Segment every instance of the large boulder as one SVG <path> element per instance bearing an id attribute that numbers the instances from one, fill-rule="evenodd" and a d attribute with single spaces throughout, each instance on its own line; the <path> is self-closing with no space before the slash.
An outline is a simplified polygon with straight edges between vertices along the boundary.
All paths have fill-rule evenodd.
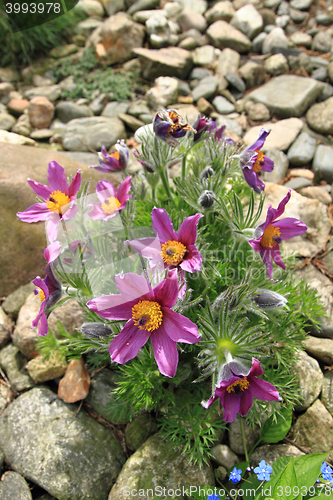
<path id="1" fill-rule="evenodd" d="M 215 22 L 207 29 L 206 33 L 211 44 L 219 49 L 230 48 L 240 53 L 244 53 L 250 50 L 252 45 L 250 39 L 244 34 L 240 31 L 229 24 L 225 21 L 221 20 Z"/>
<path id="2" fill-rule="evenodd" d="M 160 76 L 173 76 L 183 80 L 187 79 L 193 65 L 191 53 L 184 49 L 177 47 L 168 47 L 157 50 L 152 50 L 145 48 L 138 48 L 134 50 L 134 53 L 139 56 L 142 68 L 143 77 L 148 80 L 152 80 Z"/>

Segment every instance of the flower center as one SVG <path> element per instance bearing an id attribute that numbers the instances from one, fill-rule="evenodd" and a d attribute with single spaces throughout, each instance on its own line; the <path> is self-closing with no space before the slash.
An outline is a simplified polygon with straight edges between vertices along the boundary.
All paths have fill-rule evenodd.
<path id="1" fill-rule="evenodd" d="M 162 248 L 161 255 L 165 264 L 170 265 L 177 265 L 181 263 L 187 251 L 187 247 L 180 242 L 170 240 L 163 244 L 162 243 Z"/>
<path id="2" fill-rule="evenodd" d="M 266 247 L 272 248 L 278 244 L 275 240 L 276 238 L 280 236 L 281 232 L 279 228 L 271 224 L 265 229 L 261 241 L 261 246 Z"/>
<path id="3" fill-rule="evenodd" d="M 134 324 L 143 330 L 152 331 L 158 329 L 161 324 L 163 319 L 163 315 L 160 304 L 154 301 L 145 300 L 143 301 L 139 301 L 132 309 L 132 319 L 134 320 Z"/>
<path id="4" fill-rule="evenodd" d="M 119 208 L 121 204 L 117 198 L 113 197 L 109 197 L 105 202 L 101 204 L 101 207 L 105 213 L 111 215 Z"/>
<path id="5" fill-rule="evenodd" d="M 109 156 L 113 157 L 118 160 L 119 160 L 119 152 L 117 151 L 113 152 L 109 155 Z"/>
<path id="6" fill-rule="evenodd" d="M 70 198 L 64 193 L 58 190 L 53 192 L 52 192 L 48 198 L 47 203 L 46 201 L 48 210 L 54 212 L 58 212 L 60 216 L 61 215 L 66 212 L 67 208 L 66 207 L 70 202 Z M 62 208 L 65 207 L 64 209 Z"/>
<path id="7" fill-rule="evenodd" d="M 244 379 L 240 379 L 236 381 L 232 384 L 226 388 L 227 392 L 230 393 L 232 392 L 236 394 L 239 394 L 245 390 L 249 388 L 250 384 L 246 377 L 242 378 Z"/>
<path id="8" fill-rule="evenodd" d="M 259 164 L 264 161 L 264 156 L 266 155 L 260 151 L 256 149 L 255 150 L 257 153 L 257 157 L 255 162 L 252 168 L 252 170 L 256 172 L 257 174 L 260 170 L 261 172 L 262 166 Z"/>
<path id="9" fill-rule="evenodd" d="M 45 295 L 42 289 L 39 289 L 38 296 L 41 302 L 43 302 L 45 299 Z"/>

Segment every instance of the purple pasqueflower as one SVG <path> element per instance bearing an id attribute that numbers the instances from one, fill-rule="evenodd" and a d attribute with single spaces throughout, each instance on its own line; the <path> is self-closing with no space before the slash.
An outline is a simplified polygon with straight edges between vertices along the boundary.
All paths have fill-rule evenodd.
<path id="1" fill-rule="evenodd" d="M 234 467 L 232 471 L 229 476 L 229 481 L 233 482 L 235 484 L 241 480 L 241 478 L 242 470 L 235 467 Z"/>
<path id="2" fill-rule="evenodd" d="M 39 322 L 39 328 L 38 332 L 40 336 L 45 336 L 48 332 L 47 310 L 58 302 L 62 295 L 62 285 L 55 276 L 52 264 L 47 264 L 46 269 L 46 276 L 44 280 L 38 276 L 31 282 L 38 287 L 34 291 L 35 295 L 38 295 L 41 301 L 41 305 L 39 313 L 32 323 L 32 328 L 37 326 Z"/>
<path id="3" fill-rule="evenodd" d="M 117 191 L 110 182 L 103 180 L 98 182 L 96 188 L 96 194 L 100 201 L 92 204 L 94 208 L 87 214 L 94 220 L 103 218 L 104 221 L 108 220 L 113 217 L 126 206 L 128 199 L 132 196 L 128 193 L 131 188 L 131 176 L 128 176 L 119 186 Z"/>
<path id="4" fill-rule="evenodd" d="M 274 162 L 260 151 L 267 137 L 271 131 L 270 130 L 266 130 L 262 127 L 260 131 L 258 139 L 250 146 L 243 151 L 240 155 L 240 164 L 247 184 L 257 193 L 261 193 L 265 189 L 265 185 L 259 178 L 258 173 L 262 171 L 271 172 L 274 167 Z"/>
<path id="5" fill-rule="evenodd" d="M 187 131 L 191 131 L 196 132 L 187 122 L 176 110 L 171 108 L 166 110 L 162 108 L 156 114 L 153 123 L 153 129 L 155 134 L 171 146 L 175 147 L 178 143 L 177 139 L 185 136 Z"/>
<path id="6" fill-rule="evenodd" d="M 197 326 L 187 318 L 175 312 L 171 308 L 176 302 L 179 291 L 176 271 L 169 271 L 166 279 L 159 283 L 156 287 L 152 288 L 146 278 L 133 273 L 127 273 L 123 275 L 117 275 L 115 279 L 120 295 L 109 295 L 96 298 L 86 303 L 89 309 L 96 312 L 102 317 L 111 320 L 128 320 L 123 329 L 112 341 L 109 350 L 112 361 L 122 364 L 134 358 L 142 346 L 151 338 L 156 362 L 161 373 L 171 378 L 175 376 L 178 363 L 177 341 L 190 344 L 197 343 L 200 339 Z"/>
<path id="7" fill-rule="evenodd" d="M 193 140 L 194 142 L 198 141 L 201 137 L 201 135 L 205 132 L 211 133 L 215 131 L 217 127 L 215 121 L 212 119 L 205 116 L 201 116 L 200 112 L 194 122 L 192 124 L 193 129 L 197 130 L 194 134 Z"/>
<path id="8" fill-rule="evenodd" d="M 287 194 L 279 204 L 277 209 L 273 209 L 271 205 L 269 206 L 265 222 L 257 227 L 254 234 L 255 238 L 249 240 L 249 244 L 255 251 L 259 252 L 263 261 L 267 267 L 267 276 L 272 280 L 273 261 L 283 269 L 286 269 L 284 264 L 281 258 L 279 245 L 282 240 L 287 240 L 293 237 L 303 234 L 307 230 L 307 226 L 299 220 L 294 218 L 287 218 L 276 220 L 279 217 L 284 213 L 285 207 L 291 196 L 291 190 L 289 190 Z"/>
<path id="9" fill-rule="evenodd" d="M 255 468 L 254 467 L 254 472 L 257 476 L 258 480 L 263 481 L 269 481 L 270 479 L 270 475 L 272 474 L 273 470 L 271 466 L 266 464 L 265 460 L 262 460 L 259 464 L 259 466 Z"/>
<path id="10" fill-rule="evenodd" d="M 247 375 L 240 374 L 236 367 L 238 365 L 229 366 L 232 376 L 227 380 L 222 380 L 217 388 L 215 388 L 215 394 L 207 401 L 201 403 L 204 408 L 208 408 L 216 399 L 220 398 L 221 404 L 224 409 L 223 414 L 224 421 L 229 422 L 234 421 L 238 413 L 242 416 L 246 416 L 253 403 L 253 398 L 268 401 L 279 401 L 279 394 L 275 386 L 266 381 L 259 378 L 263 374 L 263 370 L 260 365 L 259 361 L 253 358 L 251 369 Z"/>
<path id="11" fill-rule="evenodd" d="M 99 171 L 109 173 L 121 171 L 127 168 L 129 158 L 129 151 L 126 145 L 124 139 L 118 140 L 115 146 L 116 151 L 109 154 L 104 146 L 102 146 L 101 150 L 102 151 L 98 153 L 100 165 L 96 166 L 90 166 L 90 168 L 93 168 Z"/>
<path id="12" fill-rule="evenodd" d="M 78 208 L 76 204 L 76 194 L 80 188 L 81 180 L 80 170 L 78 170 L 69 187 L 67 181 L 64 170 L 57 162 L 53 161 L 49 163 L 47 178 L 49 186 L 41 184 L 35 181 L 28 179 L 29 184 L 37 195 L 43 199 L 45 203 L 37 203 L 29 207 L 23 212 L 18 212 L 17 214 L 21 221 L 29 223 L 43 221 L 48 221 L 47 228 L 47 236 L 52 243 L 57 237 L 57 226 L 60 221 L 71 219 L 77 214 Z"/>
<path id="13" fill-rule="evenodd" d="M 216 143 L 217 142 L 223 142 L 227 145 L 234 145 L 235 143 L 233 139 L 229 137 L 224 137 L 224 133 L 226 129 L 226 125 L 222 125 L 222 126 L 216 129 L 214 137 Z"/>

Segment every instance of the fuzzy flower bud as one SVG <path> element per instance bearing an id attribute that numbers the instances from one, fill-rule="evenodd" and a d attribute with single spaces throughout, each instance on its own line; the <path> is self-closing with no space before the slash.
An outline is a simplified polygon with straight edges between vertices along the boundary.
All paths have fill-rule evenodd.
<path id="1" fill-rule="evenodd" d="M 266 309 L 274 309 L 283 307 L 287 304 L 287 299 L 283 296 L 276 292 L 269 290 L 263 290 L 256 295 L 252 299 L 259 308 Z"/>
<path id="2" fill-rule="evenodd" d="M 211 208 L 214 203 L 215 196 L 214 192 L 207 190 L 205 190 L 200 196 L 198 200 L 199 205 L 203 207 L 204 208 Z"/>
<path id="3" fill-rule="evenodd" d="M 112 335 L 112 331 L 107 325 L 100 323 L 92 323 L 88 322 L 81 325 L 81 333 L 87 337 L 91 339 L 97 339 L 103 337 L 111 336 Z"/>
<path id="4" fill-rule="evenodd" d="M 213 168 L 210 165 L 206 167 L 205 168 L 201 173 L 200 176 L 200 182 L 203 182 L 204 179 L 208 179 L 209 177 L 213 176 L 215 172 L 214 172 Z"/>

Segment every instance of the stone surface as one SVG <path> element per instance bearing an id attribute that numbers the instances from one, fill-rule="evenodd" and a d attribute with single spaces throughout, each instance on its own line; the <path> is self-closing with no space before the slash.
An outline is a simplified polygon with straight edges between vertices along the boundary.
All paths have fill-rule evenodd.
<path id="1" fill-rule="evenodd" d="M 296 377 L 300 387 L 299 395 L 302 397 L 301 401 L 295 407 L 296 411 L 303 411 L 310 407 L 313 402 L 317 399 L 321 391 L 324 377 L 318 362 L 314 358 L 309 356 L 305 352 L 301 351 L 297 355 L 298 359 L 296 367 L 295 366 Z"/>
<path id="2" fill-rule="evenodd" d="M 122 102 L 112 101 L 107 104 L 102 113 L 102 117 L 103 116 L 111 118 L 117 118 L 119 113 L 127 113 L 128 108 L 130 103 L 126 102 Z"/>
<path id="3" fill-rule="evenodd" d="M 261 15 L 251 3 L 249 3 L 240 8 L 234 15 L 230 23 L 233 26 L 242 32 L 251 40 L 257 36 L 261 32 L 263 28 L 263 19 Z"/>
<path id="4" fill-rule="evenodd" d="M 23 285 L 18 288 L 13 292 L 9 294 L 3 303 L 2 306 L 5 312 L 11 316 L 12 318 L 16 320 L 20 309 L 23 305 L 28 296 L 32 293 L 35 287 L 32 283 L 27 283 L 29 284 Z"/>
<path id="5" fill-rule="evenodd" d="M 24 145 L 31 146 L 35 146 L 36 142 L 33 140 L 29 138 L 19 134 L 10 132 L 4 130 L 0 130 L 0 143 L 6 143 L 6 145 L 10 144 L 23 146 Z"/>
<path id="6" fill-rule="evenodd" d="M 68 101 L 60 102 L 56 105 L 56 115 L 59 120 L 63 123 L 67 123 L 73 119 L 80 118 L 89 117 L 94 115 L 93 111 L 86 105 L 78 105 L 72 102 Z"/>
<path id="7" fill-rule="evenodd" d="M 331 365 L 333 364 L 333 340 L 329 339 L 325 339 L 308 336 L 303 343 L 305 349 L 310 355 L 326 364 Z"/>
<path id="8" fill-rule="evenodd" d="M 16 121 L 16 119 L 11 115 L 7 113 L 0 113 L 0 129 L 3 130 L 9 131 L 15 125 Z"/>
<path id="9" fill-rule="evenodd" d="M 235 106 L 228 100 L 224 97 L 222 96 L 216 96 L 212 102 L 213 105 L 216 109 L 218 113 L 223 114 L 227 114 L 231 113 L 235 111 Z"/>
<path id="10" fill-rule="evenodd" d="M 316 400 L 312 406 L 302 415 L 297 420 L 294 426 L 293 431 L 295 441 L 298 445 L 308 447 L 311 449 L 312 453 L 320 453 L 331 452 L 333 445 L 333 418 L 320 400 Z"/>
<path id="11" fill-rule="evenodd" d="M 293 75 L 282 75 L 273 78 L 267 83 L 261 87 L 249 93 L 245 98 L 263 103 L 275 114 L 281 118 L 290 117 L 297 117 L 302 116 L 309 107 L 321 93 L 321 84 L 313 79 L 301 77 Z"/>
<path id="12" fill-rule="evenodd" d="M 184 9 L 177 18 L 177 22 L 183 32 L 192 29 L 196 29 L 201 32 L 204 32 L 207 26 L 206 18 L 201 14 L 197 12 L 185 9 Z"/>
<path id="13" fill-rule="evenodd" d="M 250 462 L 253 467 L 258 466 L 258 464 L 261 460 L 265 460 L 267 465 L 273 465 L 275 461 L 279 458 L 287 456 L 296 456 L 306 455 L 297 448 L 297 447 L 290 444 L 284 444 L 274 445 L 268 444 L 259 447 L 255 450 L 251 456 Z"/>
<path id="14" fill-rule="evenodd" d="M 215 48 L 211 45 L 205 45 L 195 49 L 192 53 L 192 57 L 194 65 L 197 66 L 208 66 L 213 67 L 216 59 Z"/>
<path id="15" fill-rule="evenodd" d="M 26 360 L 19 351 L 13 344 L 9 344 L 0 350 L 0 365 L 5 372 L 10 382 L 11 386 L 16 392 L 20 392 L 24 390 L 29 389 L 34 386 L 34 383 L 25 370 L 24 367 Z"/>
<path id="16" fill-rule="evenodd" d="M 40 383 L 60 377 L 61 377 L 65 374 L 67 366 L 67 362 L 57 353 L 55 353 L 48 358 L 49 359 L 45 359 L 39 355 L 32 359 L 27 363 L 26 368 L 30 376 L 36 384 Z"/>
<path id="17" fill-rule="evenodd" d="M 314 156 L 313 163 L 313 169 L 316 175 L 320 178 L 325 180 L 329 183 L 333 183 L 333 147 L 320 144 L 317 148 Z"/>
<path id="18" fill-rule="evenodd" d="M 236 419 L 230 424 L 229 429 L 229 446 L 232 451 L 239 455 L 244 455 L 244 449 L 242 437 L 240 420 Z M 244 420 L 244 430 L 247 449 L 250 450 L 258 440 L 260 435 L 260 427 L 256 424 L 254 428 L 250 427 Z"/>
<path id="19" fill-rule="evenodd" d="M 205 12 L 205 17 L 208 23 L 211 24 L 219 20 L 223 20 L 229 22 L 234 15 L 235 11 L 232 4 L 229 0 L 224 0 L 226 1 L 221 1 L 214 4 L 210 9 Z"/>
<path id="20" fill-rule="evenodd" d="M 60 96 L 61 92 L 61 89 L 59 85 L 48 85 L 50 86 L 45 86 L 37 87 L 27 90 L 24 94 L 27 98 L 31 100 L 35 97 L 44 97 L 48 99 L 49 101 L 53 102 L 57 100 Z"/>
<path id="21" fill-rule="evenodd" d="M 261 85 L 265 82 L 266 72 L 264 67 L 252 61 L 248 61 L 240 67 L 238 72 L 240 76 L 246 83 L 246 88 L 249 89 L 256 86 Z"/>
<path id="22" fill-rule="evenodd" d="M 74 403 L 83 399 L 85 399 L 89 392 L 90 382 L 90 376 L 87 368 L 82 357 L 79 359 L 74 359 L 68 364 L 65 375 L 61 380 L 58 387 L 58 395 L 61 399 L 67 403 Z"/>
<path id="23" fill-rule="evenodd" d="M 14 87 L 11 83 L 7 82 L 2 82 L 4 83 L 0 83 L 0 98 L 1 98 L 8 95 L 11 91 L 14 91 Z"/>
<path id="24" fill-rule="evenodd" d="M 254 103 L 249 101 L 249 106 L 246 107 L 247 114 L 249 118 L 250 119 L 254 121 L 260 121 L 260 122 L 269 120 L 270 116 L 270 112 L 268 108 L 264 104 L 260 103 Z"/>
<path id="25" fill-rule="evenodd" d="M 197 101 L 198 99 L 203 98 L 209 99 L 213 97 L 215 95 L 218 85 L 218 80 L 213 76 L 209 76 L 199 81 L 199 84 L 193 89 L 192 93 L 193 101 Z"/>
<path id="26" fill-rule="evenodd" d="M 310 186 L 312 186 L 312 182 L 309 179 L 301 177 L 295 177 L 285 183 L 285 187 L 296 190 Z"/>
<path id="27" fill-rule="evenodd" d="M 142 126 L 144 125 L 144 122 L 137 118 L 131 115 L 120 113 L 118 116 L 120 120 L 122 120 L 124 123 L 128 128 L 129 129 L 134 132 Z"/>
<path id="28" fill-rule="evenodd" d="M 289 71 L 288 61 L 284 55 L 279 53 L 280 54 L 275 54 L 266 59 L 264 65 L 265 69 L 269 74 L 273 76 L 277 76 L 284 73 L 288 73 Z"/>
<path id="29" fill-rule="evenodd" d="M 311 162 L 315 153 L 316 147 L 316 140 L 308 134 L 306 132 L 302 132 L 297 138 L 288 151 L 288 160 L 292 165 L 297 166 L 305 165 Z"/>
<path id="30" fill-rule="evenodd" d="M 211 449 L 210 452 L 212 455 L 212 460 L 221 466 L 224 466 L 228 470 L 232 469 L 239 461 L 238 456 L 230 450 L 229 446 L 222 444 L 218 444 Z"/>
<path id="31" fill-rule="evenodd" d="M 211 44 L 220 49 L 230 48 L 240 53 L 244 53 L 248 52 L 251 48 L 251 42 L 247 36 L 240 31 L 229 24 L 225 21 L 221 20 L 214 23 L 206 30 L 206 34 Z"/>
<path id="32" fill-rule="evenodd" d="M 315 51 L 319 51 L 325 53 L 329 52 L 331 50 L 332 42 L 332 38 L 330 34 L 326 31 L 319 31 L 314 37 L 312 41 L 311 48 L 311 49 Z"/>
<path id="33" fill-rule="evenodd" d="M 271 130 L 270 134 L 267 138 L 262 148 L 263 152 L 273 149 L 278 149 L 284 151 L 286 151 L 295 140 L 303 126 L 303 122 L 297 118 L 288 118 L 290 119 L 281 120 L 277 122 L 268 122 L 264 123 L 260 126 L 256 126 L 250 129 L 244 136 L 244 141 L 246 145 L 250 145 L 257 140 L 261 127 L 263 127 L 267 130 Z"/>
<path id="34" fill-rule="evenodd" d="M 45 141 L 48 140 L 56 134 L 51 130 L 49 129 L 38 129 L 31 132 L 30 137 L 35 140 L 41 141 Z"/>
<path id="35" fill-rule="evenodd" d="M 331 415 L 333 415 L 333 374 L 331 371 L 327 371 L 324 373 L 324 377 L 322 387 L 321 400 L 324 405 Z"/>
<path id="36" fill-rule="evenodd" d="M 30 135 L 32 130 L 32 126 L 30 122 L 28 114 L 26 112 L 20 116 L 15 124 L 12 128 L 12 132 L 21 136 L 25 136 L 26 137 Z"/>
<path id="37" fill-rule="evenodd" d="M 116 118 L 110 118 L 103 116 L 101 117 L 91 117 L 74 119 L 68 122 L 63 136 L 63 145 L 66 150 L 75 151 L 88 151 L 92 150 L 100 151 L 103 144 L 107 149 L 115 144 L 117 140 L 126 137 L 124 125 L 122 121 Z"/>
<path id="38" fill-rule="evenodd" d="M 192 68 L 193 63 L 190 51 L 176 47 L 169 47 L 167 48 L 163 48 L 159 50 L 152 50 L 145 48 L 138 48 L 133 51 L 137 56 L 138 54 L 142 67 L 142 74 L 145 79 L 152 80 L 160 76 L 174 76 L 181 79 L 186 79 Z"/>
<path id="39" fill-rule="evenodd" d="M 178 93 L 178 80 L 174 78 L 168 77 L 160 77 L 155 80 L 155 85 L 147 91 L 146 96 L 145 96 L 149 105 L 156 111 L 161 108 L 167 108 L 169 104 L 173 103 L 177 101 Z M 149 109 L 146 105 L 147 110 L 149 113 Z"/>
<path id="40" fill-rule="evenodd" d="M 29 102 L 27 99 L 21 99 L 13 98 L 7 103 L 7 107 L 10 112 L 15 116 L 20 116 L 24 111 L 24 110 L 28 108 Z"/>
<path id="41" fill-rule="evenodd" d="M 182 491 L 191 485 L 198 486 L 214 486 L 214 476 L 211 468 L 205 464 L 201 469 L 196 465 L 189 465 L 184 455 L 180 454 L 180 450 L 174 450 L 171 444 L 163 442 L 159 434 L 155 434 L 146 440 L 144 444 L 128 459 L 109 495 L 108 500 L 124 500 L 129 497 L 126 494 L 126 489 L 146 490 L 160 484 L 167 490 L 181 488 L 181 493 L 178 500 L 185 500 Z M 149 496 L 145 495 L 143 498 L 148 500 Z"/>
<path id="42" fill-rule="evenodd" d="M 77 406 L 66 404 L 47 388 L 35 388 L 16 399 L 5 411 L 0 419 L 0 446 L 4 453 L 6 459 L 16 471 L 45 489 L 59 500 L 81 500 L 87 498 L 94 500 L 106 500 L 110 489 L 126 459 L 120 445 L 110 432 L 82 411 L 76 415 Z"/>
<path id="43" fill-rule="evenodd" d="M 319 133 L 324 134 L 333 134 L 333 120 L 332 116 L 333 108 L 333 97 L 330 97 L 323 102 L 313 105 L 308 111 L 306 115 L 307 122 L 312 129 Z"/>
<path id="44" fill-rule="evenodd" d="M 274 163 L 274 168 L 272 172 L 264 172 L 263 179 L 268 182 L 277 183 L 281 184 L 285 177 L 288 169 L 289 163 L 287 155 L 281 151 L 277 149 L 271 149 L 266 152 L 266 154 Z"/>
<path id="45" fill-rule="evenodd" d="M 0 347 L 1 347 L 8 343 L 11 337 L 12 329 L 13 331 L 14 324 L 10 317 L 6 315 L 2 307 L 0 307 Z"/>
<path id="46" fill-rule="evenodd" d="M 309 198 L 318 200 L 320 202 L 326 205 L 330 205 L 332 202 L 332 198 L 330 194 L 321 187 L 317 186 L 311 186 L 300 189 L 300 194 Z"/>
<path id="47" fill-rule="evenodd" d="M 157 430 L 157 426 L 155 421 L 150 413 L 142 413 L 131 422 L 127 426 L 125 430 L 125 438 L 127 446 L 128 446 L 134 450 L 138 449 L 150 435 L 154 434 Z"/>
<path id="48" fill-rule="evenodd" d="M 16 472 L 12 471 L 8 471 L 1 477 L 0 486 L 0 498 L 3 500 L 32 500 L 32 496 L 28 485 L 24 478 Z"/>
<path id="49" fill-rule="evenodd" d="M 282 28 L 277 27 L 273 29 L 272 29 L 268 35 L 263 39 L 262 46 L 262 53 L 265 54 L 271 53 L 275 47 L 288 47 L 288 39 L 285 34 Z"/>

